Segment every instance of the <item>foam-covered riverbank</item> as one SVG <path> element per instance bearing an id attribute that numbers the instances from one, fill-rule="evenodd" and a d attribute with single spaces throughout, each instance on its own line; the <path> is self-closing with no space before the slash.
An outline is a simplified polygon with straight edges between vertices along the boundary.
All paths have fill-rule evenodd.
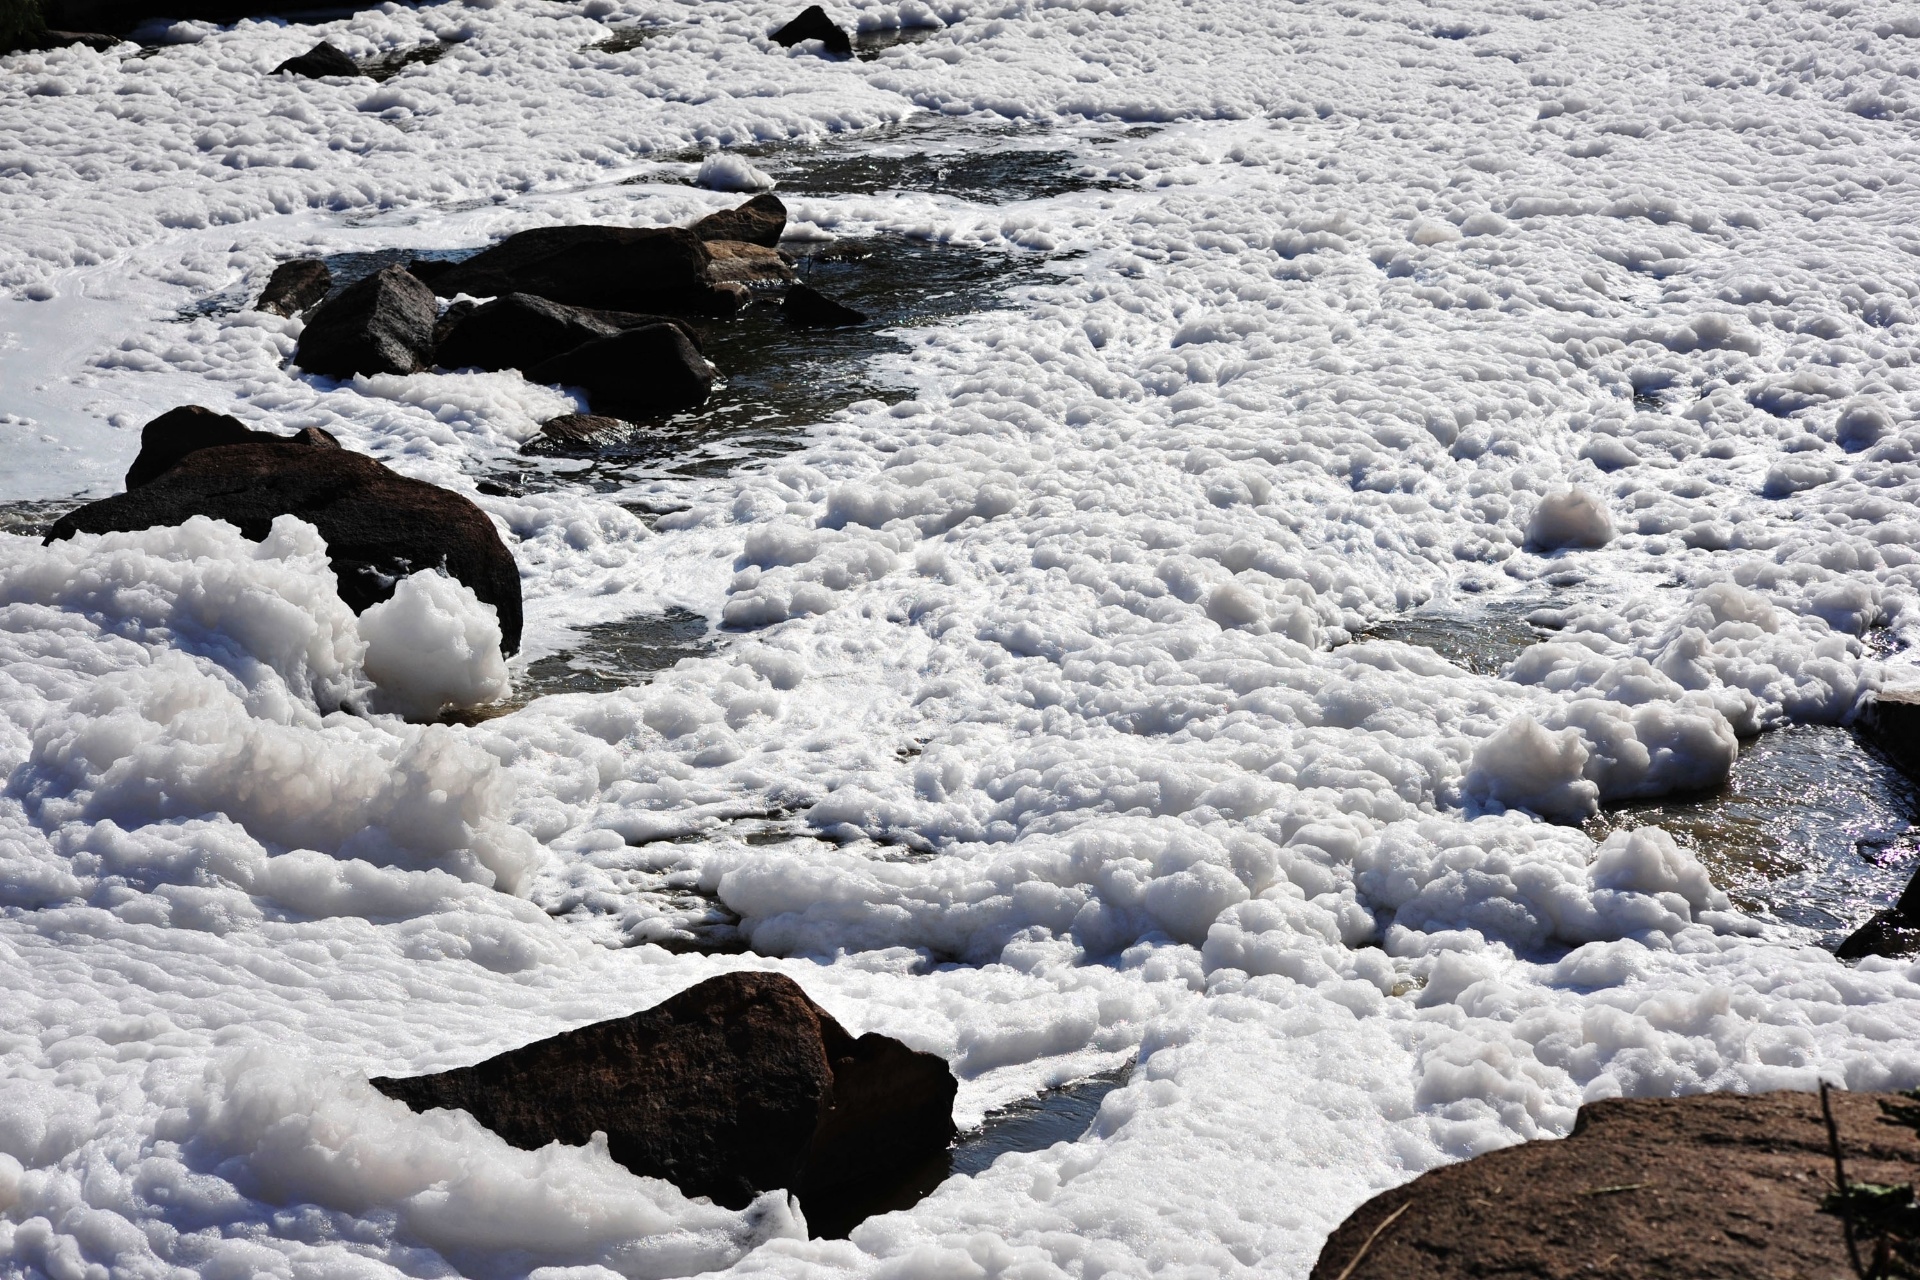
<path id="1" fill-rule="evenodd" d="M 1878 684 L 1907 681 L 1915 614 L 1913 117 L 1920 28 L 1900 6 L 1488 6 L 875 5 L 838 18 L 942 28 L 859 61 L 771 46 L 774 6 L 503 3 L 379 9 L 318 26 L 179 27 L 150 55 L 58 49 L 0 63 L 0 499 L 112 493 L 149 417 L 194 402 L 279 430 L 318 425 L 403 472 L 467 493 L 499 522 L 525 575 L 527 664 L 567 647 L 572 628 L 681 609 L 712 620 L 712 644 L 634 688 L 551 697 L 478 725 L 419 725 L 340 709 L 429 670 L 376 656 L 417 631 L 341 605 L 312 533 L 289 523 L 259 546 L 208 525 L 57 543 L 0 533 L 0 1053 L 0 1249 L 24 1272 L 506 1275 L 598 1265 L 626 1274 L 1305 1274 L 1331 1228 L 1367 1196 L 1445 1161 L 1567 1128 L 1581 1100 L 1719 1089 L 1920 1086 L 1920 987 L 1908 963 L 1836 963 L 1804 928 L 1736 910 L 1689 851 L 1653 829 L 1590 840 L 1582 817 L 1724 779 L 1740 739 L 1785 723 L 1842 724 Z M 882 392 L 808 428 L 778 457 L 579 484 L 515 451 L 571 397 L 504 372 L 313 380 L 287 367 L 301 323 L 244 309 L 277 260 L 306 253 L 467 247 L 553 221 L 675 224 L 739 199 L 690 186 L 702 147 L 744 148 L 770 174 L 854 173 L 786 195 L 800 237 L 910 236 L 1021 266 L 959 308 L 943 300 L 860 373 Z M 1138 1059 L 1082 1141 L 1011 1156 L 837 1242 L 815 1241 L 779 1196 L 734 1214 L 625 1173 L 597 1148 L 517 1152 L 461 1116 L 415 1116 L 364 1080 L 459 1065 L 568 1026 L 638 1010 L 717 970 L 777 966 L 855 1033 L 876 1029 L 947 1058 L 961 1081 L 959 1120 Z M 1420 606 L 1468 616 L 1495 598 L 1549 629 L 1498 673 L 1367 633 Z M 378 84 L 266 76 L 322 35 L 357 58 L 447 39 L 452 49 Z M 942 152 L 1059 152 L 900 193 L 883 175 Z M 715 919 L 752 954 L 674 954 Z M 662 28 L 625 52 L 594 51 L 612 24 Z M 537 482 L 479 489 L 508 464 Z"/>

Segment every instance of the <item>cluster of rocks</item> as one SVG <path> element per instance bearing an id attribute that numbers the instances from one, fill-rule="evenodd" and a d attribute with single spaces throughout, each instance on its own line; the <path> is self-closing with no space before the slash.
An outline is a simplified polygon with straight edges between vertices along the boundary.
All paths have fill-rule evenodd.
<path id="1" fill-rule="evenodd" d="M 518 370 L 533 381 L 584 389 L 593 418 L 613 421 L 661 416 L 700 406 L 709 398 L 715 375 L 691 319 L 730 316 L 758 296 L 782 291 L 782 316 L 799 328 L 859 325 L 866 317 L 795 280 L 791 259 L 777 248 L 786 220 L 785 205 L 769 193 L 683 228 L 634 228 L 592 225 L 547 227 L 521 232 L 462 262 L 420 260 L 384 268 L 329 297 L 332 279 L 324 262 L 308 259 L 280 264 L 257 302 L 258 309 L 288 316 L 310 311 L 293 360 L 303 370 L 330 377 L 411 373 L 425 368 Z M 440 298 L 460 299 L 441 310 Z"/>

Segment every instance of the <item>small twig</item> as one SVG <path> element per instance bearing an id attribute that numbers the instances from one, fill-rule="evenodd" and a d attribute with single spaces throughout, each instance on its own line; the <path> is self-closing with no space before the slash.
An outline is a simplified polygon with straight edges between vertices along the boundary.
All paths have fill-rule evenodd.
<path id="1" fill-rule="evenodd" d="M 1830 1107 L 1828 1082 L 1823 1079 L 1820 1083 L 1819 1096 L 1835 1173 L 1835 1178 L 1841 1211 L 1844 1238 L 1851 1266 L 1858 1280 L 1872 1280 L 1861 1262 L 1854 1233 L 1851 1199 L 1837 1127 Z"/>
<path id="2" fill-rule="evenodd" d="M 1381 1222 L 1368 1237 L 1344 1269 L 1337 1275 L 1336 1280 L 1348 1280 L 1361 1261 L 1375 1242 L 1388 1227 L 1411 1206 L 1411 1198 Z"/>
<path id="3" fill-rule="evenodd" d="M 1638 1190 L 1654 1185 L 1649 1182 L 1638 1182 L 1638 1183 L 1615 1185 L 1586 1189 L 1576 1194 L 1583 1196 L 1595 1196 L 1608 1195 Z"/>

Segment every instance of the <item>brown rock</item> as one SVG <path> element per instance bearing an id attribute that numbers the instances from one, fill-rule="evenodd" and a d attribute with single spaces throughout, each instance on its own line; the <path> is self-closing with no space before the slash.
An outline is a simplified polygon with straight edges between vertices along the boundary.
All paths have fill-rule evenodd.
<path id="1" fill-rule="evenodd" d="M 331 274 L 325 263 L 317 259 L 299 259 L 282 263 L 276 267 L 256 304 L 256 309 L 284 316 L 294 316 L 322 301 L 331 287 Z"/>
<path id="2" fill-rule="evenodd" d="M 228 521 L 253 540 L 265 539 L 275 518 L 290 514 L 312 523 L 325 539 L 341 598 L 357 612 L 389 597 L 399 577 L 423 569 L 442 568 L 498 610 L 505 653 L 517 650 L 523 624 L 518 568 L 488 516 L 463 495 L 396 474 L 370 457 L 327 445 L 333 438 L 312 428 L 289 440 L 250 432 L 250 442 L 197 446 L 129 492 L 85 505 L 56 521 L 45 539 L 50 542 L 82 533 L 125 531 L 181 524 L 197 514 Z M 232 429 L 195 418 L 195 429 L 214 434 Z"/>
<path id="3" fill-rule="evenodd" d="M 174 408 L 146 424 L 143 429 L 141 449 L 124 480 L 129 491 L 148 483 L 197 450 L 221 445 L 252 442 L 287 443 L 289 438 L 272 433 L 251 430 L 235 418 L 196 405 Z M 314 442 L 339 446 L 331 434 L 309 428 L 317 438 Z"/>
<path id="4" fill-rule="evenodd" d="M 1862 710 L 1859 726 L 1909 774 L 1920 774 L 1920 688 L 1896 688 L 1879 690 Z"/>
<path id="5" fill-rule="evenodd" d="M 713 258 L 704 240 L 685 228 L 635 228 L 587 225 L 538 228 L 516 234 L 465 261 L 430 272 L 432 289 L 444 298 L 464 293 L 477 297 L 494 297 L 524 292 L 576 307 L 676 314 L 730 314 L 746 302 L 745 290 L 717 285 L 706 273 Z"/>
<path id="6" fill-rule="evenodd" d="M 1712 1094 L 1678 1099 L 1608 1100 L 1581 1107 L 1572 1137 L 1527 1143 L 1429 1172 L 1362 1205 L 1327 1239 L 1311 1280 L 1465 1280 L 1469 1277 L 1555 1278 L 1591 1275 L 1627 1280 L 1725 1280 L 1768 1277 L 1837 1280 L 1850 1276 L 1840 1219 L 1819 1209 L 1831 1185 L 1832 1168 L 1817 1094 L 1784 1092 L 1755 1095 Z M 1913 1130 L 1884 1122 L 1878 1103 L 1898 1095 L 1834 1093 L 1832 1099 L 1851 1180 L 1903 1184 L 1920 1175 L 1920 1145 Z"/>
<path id="7" fill-rule="evenodd" d="M 805 1197 L 907 1166 L 945 1148 L 955 1135 L 950 1112 L 957 1086 L 944 1061 L 874 1033 L 855 1039 L 783 975 L 745 972 L 709 979 L 642 1013 L 569 1031 L 468 1067 L 422 1077 L 376 1079 L 373 1086 L 417 1109 L 464 1108 L 514 1146 L 532 1150 L 553 1141 L 579 1145 L 602 1130 L 613 1158 L 635 1173 L 669 1179 L 690 1195 L 706 1195 L 729 1207 L 743 1207 L 757 1192 L 784 1187 Z"/>
<path id="8" fill-rule="evenodd" d="M 707 215 L 693 224 L 691 230 L 703 240 L 739 241 L 771 248 L 778 246 L 787 220 L 787 209 L 773 193 L 762 193 L 736 208 Z"/>
<path id="9" fill-rule="evenodd" d="M 1858 959 L 1870 955 L 1899 958 L 1920 953 L 1920 873 L 1916 873 L 1893 906 L 1878 912 L 1836 948 L 1835 955 L 1842 960 Z"/>
<path id="10" fill-rule="evenodd" d="M 632 437 L 639 430 L 634 425 L 616 418 L 586 414 L 568 414 L 555 417 L 542 424 L 540 433 L 522 445 L 521 452 L 536 455 L 566 455 L 589 454 Z"/>

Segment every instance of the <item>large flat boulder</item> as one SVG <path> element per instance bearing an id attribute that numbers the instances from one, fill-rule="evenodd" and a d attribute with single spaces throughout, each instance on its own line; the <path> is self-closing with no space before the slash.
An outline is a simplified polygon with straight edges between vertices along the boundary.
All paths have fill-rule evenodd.
<path id="1" fill-rule="evenodd" d="M 433 290 L 401 266 L 389 266 L 355 283 L 321 305 L 306 321 L 293 361 L 308 372 L 339 378 L 386 373 L 405 374 L 417 371 L 432 362 L 434 330 L 440 311 Z"/>
<path id="2" fill-rule="evenodd" d="M 555 1141 L 578 1146 L 604 1131 L 611 1156 L 636 1174 L 666 1178 L 690 1195 L 705 1195 L 728 1207 L 744 1207 L 757 1192 L 785 1187 L 802 1198 L 906 1168 L 946 1148 L 956 1133 L 950 1116 L 957 1085 L 945 1061 L 874 1033 L 854 1038 L 783 974 L 735 973 L 701 982 L 651 1009 L 556 1035 L 465 1068 L 419 1077 L 374 1079 L 373 1086 L 417 1109 L 463 1108 L 514 1146 L 532 1150 Z"/>
<path id="3" fill-rule="evenodd" d="M 1464 1280 L 1495 1276 L 1526 1280 L 1592 1275 L 1624 1280 L 1729 1280 L 1734 1277 L 1800 1277 L 1829 1280 L 1850 1276 L 1841 1219 L 1821 1209 L 1834 1174 L 1817 1094 L 1779 1093 L 1597 1101 L 1581 1108 L 1572 1137 L 1521 1144 L 1432 1171 L 1364 1203 L 1327 1239 L 1311 1280 Z M 1908 1184 L 1920 1173 L 1920 1144 L 1912 1128 L 1885 1122 L 1880 1102 L 1908 1103 L 1901 1095 L 1834 1092 L 1831 1096 L 1850 1181 Z"/>
<path id="4" fill-rule="evenodd" d="M 674 314 L 730 314 L 746 303 L 745 288 L 713 280 L 708 273 L 713 259 L 704 240 L 687 229 L 575 225 L 532 229 L 514 235 L 469 259 L 426 273 L 439 296 L 497 297 L 511 293 L 532 294 L 574 307 Z"/>
<path id="5" fill-rule="evenodd" d="M 529 368 L 584 344 L 634 329 L 665 323 L 675 325 L 698 348 L 691 329 L 661 316 L 573 307 L 530 294 L 513 293 L 473 308 L 460 317 L 437 345 L 435 362 L 445 369 L 476 368 L 491 371 Z"/>
<path id="6" fill-rule="evenodd" d="M 582 345 L 524 370 L 531 381 L 579 387 L 586 391 L 593 414 L 629 419 L 659 417 L 699 406 L 709 397 L 714 372 L 680 328 L 666 323 L 626 331 Z"/>
<path id="7" fill-rule="evenodd" d="M 694 223 L 690 228 L 695 235 L 706 241 L 737 241 L 773 248 L 778 246 L 787 221 L 787 208 L 778 197 L 769 192 L 758 195 L 737 207 L 707 215 Z"/>
<path id="8" fill-rule="evenodd" d="M 253 540 L 265 539 L 275 518 L 290 514 L 312 523 L 325 539 L 341 598 L 358 613 L 391 595 L 398 578 L 419 570 L 440 568 L 471 588 L 480 600 L 497 608 L 506 654 L 518 649 L 522 626 L 520 579 L 516 564 L 488 516 L 463 495 L 395 473 L 369 457 L 325 444 L 318 432 L 295 439 L 268 438 L 193 448 L 128 492 L 85 505 L 56 521 L 46 537 L 49 542 L 82 533 L 107 533 L 181 524 L 197 514 L 228 521 Z"/>

